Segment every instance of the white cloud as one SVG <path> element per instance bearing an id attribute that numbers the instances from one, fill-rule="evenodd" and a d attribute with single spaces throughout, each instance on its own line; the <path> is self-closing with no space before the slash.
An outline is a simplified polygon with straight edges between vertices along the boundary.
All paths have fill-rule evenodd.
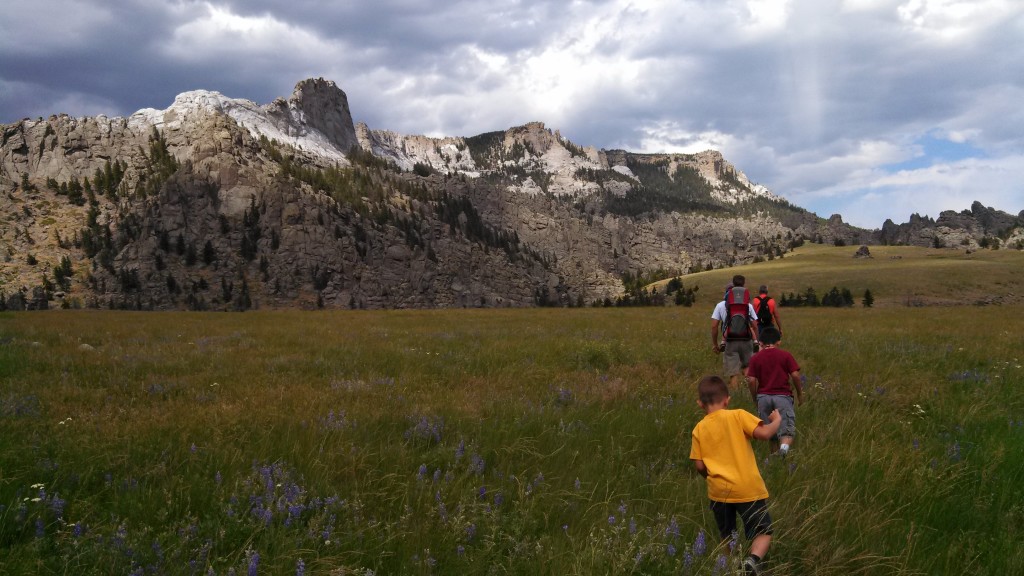
<path id="1" fill-rule="evenodd" d="M 539 120 L 582 145 L 650 152 L 689 152 L 716 148 L 750 178 L 789 200 L 827 216 L 834 212 L 869 228 L 941 205 L 964 209 L 975 199 L 1013 212 L 1024 208 L 1021 180 L 1024 164 L 1024 2 L 1015 0 L 525 0 L 504 4 L 457 0 L 441 3 L 382 0 L 375 2 L 181 0 L 151 3 L 128 0 L 42 0 L 5 5 L 0 31 L 0 122 L 64 112 L 75 115 L 128 114 L 142 107 L 165 107 L 179 91 L 206 89 L 263 103 L 288 94 L 298 80 L 320 76 L 334 80 L 348 95 L 353 117 L 376 128 L 412 134 L 468 136 Z M 967 158 L 930 157 L 939 146 L 921 145 L 931 139 L 960 145 L 945 148 Z M 921 168 L 892 174 L 894 164 Z"/>

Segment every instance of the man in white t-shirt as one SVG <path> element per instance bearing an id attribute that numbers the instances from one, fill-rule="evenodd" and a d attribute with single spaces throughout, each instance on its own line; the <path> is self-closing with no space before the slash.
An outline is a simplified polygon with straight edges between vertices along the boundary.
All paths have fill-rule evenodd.
<path id="1" fill-rule="evenodd" d="M 752 343 L 757 343 L 757 315 L 752 304 L 748 303 L 748 318 L 750 337 L 739 339 L 725 339 L 725 327 L 728 323 L 729 313 L 727 302 L 724 298 L 717 303 L 712 315 L 711 336 L 714 353 L 723 353 L 723 366 L 724 374 L 729 380 L 730 389 L 735 390 L 739 388 L 739 380 L 748 365 L 753 352 Z M 726 296 L 735 287 L 743 287 L 745 283 L 745 277 L 741 275 L 735 275 L 732 283 L 726 286 Z"/>

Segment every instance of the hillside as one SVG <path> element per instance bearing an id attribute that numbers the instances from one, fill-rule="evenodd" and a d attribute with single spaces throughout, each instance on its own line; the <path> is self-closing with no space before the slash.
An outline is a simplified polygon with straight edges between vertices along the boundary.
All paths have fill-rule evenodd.
<path id="1" fill-rule="evenodd" d="M 388 308 L 576 306 L 618 297 L 624 292 L 623 278 L 691 273 L 778 258 L 806 242 L 845 245 L 896 243 L 977 247 L 1020 237 L 1019 217 L 982 209 L 957 218 L 888 227 L 884 234 L 848 226 L 838 214 L 823 220 L 751 181 L 716 150 L 692 154 L 644 154 L 579 146 L 539 122 L 469 137 L 406 136 L 353 123 L 345 93 L 329 80 L 311 79 L 298 82 L 292 95 L 265 105 L 201 90 L 179 94 L 167 109 L 143 109 L 127 118 L 50 116 L 0 127 L 0 270 L 0 303 L 11 308 L 83 307 L 158 310 L 244 310 L 256 308 Z"/>
<path id="2" fill-rule="evenodd" d="M 849 289 L 855 299 L 855 307 L 861 307 L 864 292 L 869 289 L 874 299 L 873 307 L 986 305 L 1019 303 L 1024 295 L 1020 287 L 1019 271 L 1024 269 L 1024 252 L 1017 250 L 983 250 L 973 251 L 902 246 L 870 246 L 870 258 L 854 258 L 857 248 L 814 245 L 809 244 L 795 250 L 781 259 L 748 265 L 687 275 L 681 278 L 685 288 L 696 288 L 699 295 L 698 305 L 710 306 L 719 293 L 735 274 L 745 275 L 749 289 L 756 290 L 762 284 L 769 286 L 769 294 L 778 299 L 790 294 L 804 294 L 810 286 L 820 298 L 834 287 Z M 668 279 L 652 284 L 663 293 Z"/>

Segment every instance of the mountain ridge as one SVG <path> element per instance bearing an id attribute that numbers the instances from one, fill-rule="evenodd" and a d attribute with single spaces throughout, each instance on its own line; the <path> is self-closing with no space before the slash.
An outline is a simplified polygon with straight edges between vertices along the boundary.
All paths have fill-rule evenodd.
<path id="1" fill-rule="evenodd" d="M 202 90 L 183 93 L 165 110 L 143 109 L 127 118 L 53 116 L 3 126 L 0 166 L 0 206 L 13 224 L 1 237 L 0 292 L 30 303 L 153 309 L 246 309 L 252 307 L 350 307 L 354 308 L 573 305 L 612 300 L 624 296 L 623 277 L 676 274 L 780 257 L 801 242 L 860 243 L 919 241 L 938 234 L 934 221 L 868 231 L 849 226 L 838 215 L 824 220 L 753 184 L 717 151 L 688 154 L 643 154 L 578 146 L 539 122 L 469 137 L 406 136 L 353 123 L 345 93 L 330 80 L 309 79 L 298 82 L 292 95 L 264 106 Z M 1019 226 L 1020 218 L 978 210 L 971 219 L 986 217 L 991 226 Z M 969 219 L 943 219 L 962 242 Z"/>

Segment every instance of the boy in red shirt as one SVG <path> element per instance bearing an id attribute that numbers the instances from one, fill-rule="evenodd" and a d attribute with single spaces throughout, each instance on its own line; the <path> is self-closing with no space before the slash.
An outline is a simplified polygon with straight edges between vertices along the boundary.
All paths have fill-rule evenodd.
<path id="1" fill-rule="evenodd" d="M 777 438 L 773 438 L 770 443 L 772 450 L 782 456 L 788 454 L 796 432 L 794 398 L 793 393 L 795 389 L 797 405 L 802 405 L 803 393 L 800 368 L 792 354 L 778 347 L 781 340 L 781 333 L 774 327 L 765 327 L 760 334 L 761 350 L 752 357 L 747 369 L 746 375 L 751 396 L 758 408 L 759 415 L 764 418 L 776 409 L 782 416 L 782 423 L 779 429 Z"/>
<path id="2" fill-rule="evenodd" d="M 777 431 L 781 421 L 778 411 L 771 412 L 767 424 L 746 410 L 728 410 L 730 395 L 724 380 L 718 376 L 705 376 L 698 385 L 698 404 L 707 414 L 693 429 L 690 457 L 699 473 L 706 478 L 710 504 L 722 541 L 728 539 L 736 529 L 736 514 L 742 518 L 745 535 L 750 543 L 750 553 L 743 563 L 746 574 L 762 574 L 761 563 L 768 551 L 772 536 L 771 518 L 767 508 L 768 491 L 758 469 L 750 439 L 770 440 Z"/>

